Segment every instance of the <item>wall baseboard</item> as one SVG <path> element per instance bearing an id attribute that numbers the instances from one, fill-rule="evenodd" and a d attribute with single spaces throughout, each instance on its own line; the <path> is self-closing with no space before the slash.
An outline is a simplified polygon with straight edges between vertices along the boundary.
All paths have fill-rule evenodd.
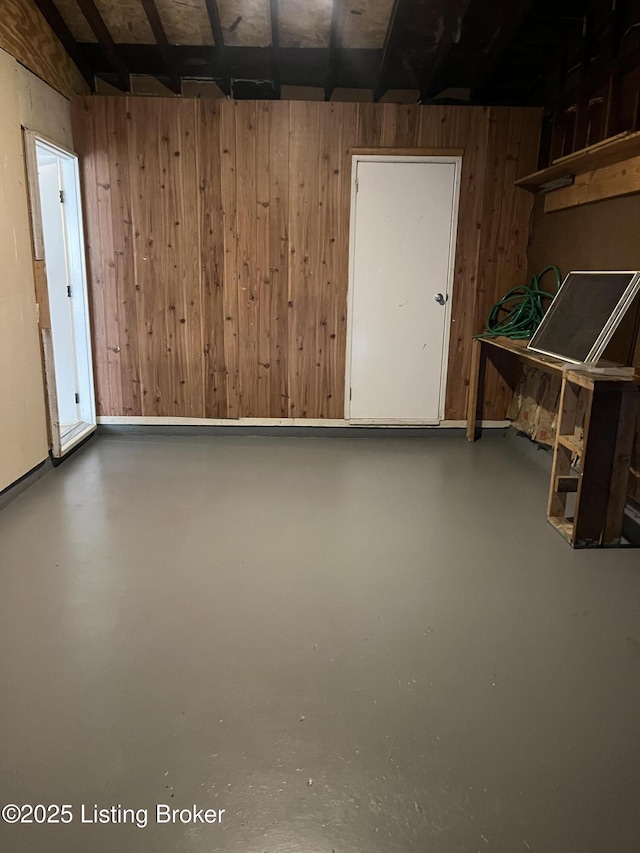
<path id="1" fill-rule="evenodd" d="M 46 458 L 17 480 L 12 483 L 0 492 L 0 510 L 3 509 L 53 468 L 52 462 L 50 458 Z"/>
<path id="2" fill-rule="evenodd" d="M 98 425 L 174 426 L 205 427 L 215 426 L 234 427 L 308 427 L 366 429 L 459 429 L 466 428 L 466 420 L 443 420 L 439 424 L 414 422 L 410 423 L 367 424 L 362 422 L 354 423 L 344 419 L 271 418 L 250 418 L 228 419 L 144 416 L 135 417 L 123 416 L 101 416 L 97 418 Z M 511 424 L 505 420 L 493 421 L 483 421 L 482 426 L 486 428 L 505 428 Z"/>

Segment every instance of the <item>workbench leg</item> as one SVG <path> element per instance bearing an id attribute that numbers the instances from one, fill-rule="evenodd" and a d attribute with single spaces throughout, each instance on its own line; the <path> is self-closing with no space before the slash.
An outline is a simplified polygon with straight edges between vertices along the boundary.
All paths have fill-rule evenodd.
<path id="1" fill-rule="evenodd" d="M 640 390 L 636 386 L 633 390 L 624 388 L 620 407 L 613 465 L 611 476 L 609 501 L 603 536 L 603 545 L 618 544 L 621 540 L 625 506 L 626 504 L 632 452 L 640 402 Z"/>
<path id="2" fill-rule="evenodd" d="M 481 340 L 473 338 L 472 345 L 467 414 L 467 438 L 471 443 L 481 437 L 484 396 L 484 386 L 487 356 Z"/>

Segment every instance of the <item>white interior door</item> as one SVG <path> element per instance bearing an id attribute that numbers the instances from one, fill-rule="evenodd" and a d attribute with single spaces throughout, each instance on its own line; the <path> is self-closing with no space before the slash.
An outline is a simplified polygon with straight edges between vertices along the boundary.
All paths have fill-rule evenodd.
<path id="1" fill-rule="evenodd" d="M 361 158 L 354 158 L 355 184 L 352 208 L 350 302 L 350 367 L 346 398 L 346 417 L 353 421 L 378 422 L 438 423 L 442 419 L 450 317 L 450 301 L 459 187 L 460 158 Z"/>
<path id="2" fill-rule="evenodd" d="M 50 334 L 43 335 L 51 427 L 57 434 L 57 440 L 53 442 L 53 456 L 64 455 L 96 428 L 96 418 L 92 363 L 79 177 L 77 157 L 27 131 L 26 138 L 28 161 L 35 164 L 36 175 L 29 174 L 30 183 L 37 182 L 37 192 L 31 191 L 32 205 L 37 205 L 39 225 L 34 222 L 34 248 L 38 251 L 40 238 L 45 261 L 49 309 L 51 324 Z"/>
<path id="3" fill-rule="evenodd" d="M 42 150 L 38 158 L 38 171 L 47 278 L 55 369 L 56 391 L 60 427 L 63 432 L 76 426 L 80 421 L 78 408 L 79 392 L 76 371 L 76 361 L 71 296 L 72 292 L 67 254 L 62 198 L 62 178 L 58 156 Z"/>

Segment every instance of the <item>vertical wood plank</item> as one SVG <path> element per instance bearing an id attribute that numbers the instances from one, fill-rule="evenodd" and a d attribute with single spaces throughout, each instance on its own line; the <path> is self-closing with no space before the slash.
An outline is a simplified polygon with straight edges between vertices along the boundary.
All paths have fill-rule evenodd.
<path id="1" fill-rule="evenodd" d="M 288 417 L 289 409 L 288 364 L 288 330 L 289 318 L 288 295 L 289 227 L 289 108 L 287 102 L 272 102 L 270 106 L 269 149 L 270 170 L 269 176 L 269 273 L 271 294 L 270 335 L 268 356 L 270 365 L 269 417 Z"/>
<path id="2" fill-rule="evenodd" d="M 224 346 L 227 380 L 227 412 L 229 418 L 240 418 L 239 328 L 238 307 L 238 260 L 237 225 L 236 146 L 236 103 L 224 100 L 220 107 L 221 191 L 223 216 L 224 256 Z M 206 149 L 200 155 L 206 157 Z"/>
<path id="3" fill-rule="evenodd" d="M 289 411 L 291 417 L 316 418 L 320 416 L 320 409 L 317 353 L 318 295 L 317 285 L 320 260 L 317 223 L 319 196 L 319 104 L 310 102 L 290 102 L 290 184 L 289 189 L 290 225 L 289 298 L 290 310 L 289 333 Z"/>
<path id="4" fill-rule="evenodd" d="M 109 104 L 106 100 L 99 104 L 95 115 L 94 134 L 92 142 L 93 160 L 93 181 L 95 208 L 95 225 L 100 240 L 89 249 L 95 264 L 91 265 L 96 272 L 92 281 L 92 302 L 96 327 L 99 331 L 94 347 L 101 379 L 98 395 L 99 409 L 104 415 L 113 415 L 123 411 L 120 365 L 118 356 L 119 341 L 117 293 L 117 282 L 115 278 L 113 215 L 111 205 L 110 164 L 113 154 L 110 147 L 112 140 L 109 134 L 107 118 Z"/>
<path id="5" fill-rule="evenodd" d="M 204 415 L 209 418 L 224 418 L 228 416 L 227 365 L 225 347 L 225 297 L 224 214 L 222 194 L 222 157 L 220 147 L 221 129 L 220 102 L 203 98 L 198 103 L 197 145 L 200 200 L 200 240 L 202 288 L 202 323 L 204 366 Z"/>
<path id="6" fill-rule="evenodd" d="M 260 261 L 258 253 L 257 220 L 256 154 L 257 146 L 257 103 L 249 101 L 241 101 L 236 104 L 236 135 L 235 139 L 236 159 L 237 215 L 238 301 L 239 369 L 241 378 L 240 413 L 241 417 L 249 417 L 251 413 L 259 411 L 260 402 L 258 364 L 258 302 L 260 296 L 257 279 Z"/>
<path id="7" fill-rule="evenodd" d="M 115 291 L 109 289 L 110 303 L 117 299 L 117 306 L 114 311 L 118 319 L 118 330 L 117 357 L 120 369 L 121 411 L 126 416 L 138 416 L 142 414 L 140 384 L 137 292 L 135 286 L 135 271 L 133 251 L 133 226 L 128 164 L 128 114 L 125 98 L 115 97 L 108 99 L 106 106 L 110 156 L 109 171 L 110 202 L 113 243 L 113 274 L 115 278 Z"/>

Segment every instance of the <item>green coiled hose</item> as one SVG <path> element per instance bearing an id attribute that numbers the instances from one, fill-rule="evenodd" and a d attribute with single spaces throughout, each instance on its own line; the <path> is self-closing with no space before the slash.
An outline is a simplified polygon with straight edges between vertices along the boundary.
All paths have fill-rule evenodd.
<path id="1" fill-rule="evenodd" d="M 482 336 L 498 337 L 502 336 L 514 339 L 528 339 L 532 337 L 543 317 L 546 310 L 544 299 L 552 300 L 555 294 L 548 293 L 541 289 L 540 284 L 546 274 L 553 271 L 556 277 L 556 293 L 563 281 L 558 266 L 550 265 L 537 275 L 533 275 L 527 285 L 521 285 L 512 289 L 493 306 L 488 316 L 486 332 Z"/>

